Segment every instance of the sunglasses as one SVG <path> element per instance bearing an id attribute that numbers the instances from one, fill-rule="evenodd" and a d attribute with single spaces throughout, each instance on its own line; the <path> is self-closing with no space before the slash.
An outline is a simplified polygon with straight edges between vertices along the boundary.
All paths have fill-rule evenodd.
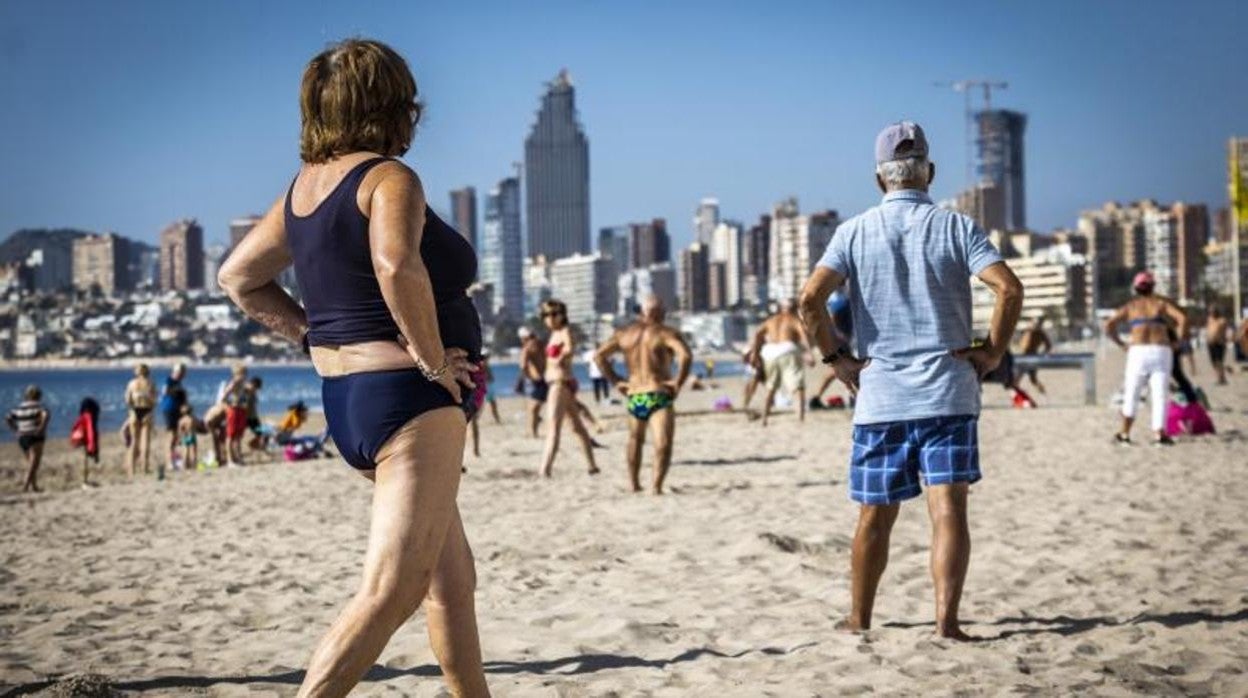
<path id="1" fill-rule="evenodd" d="M 541 314 L 541 318 L 559 317 L 563 317 L 565 315 L 561 312 L 557 311 L 548 311 Z"/>

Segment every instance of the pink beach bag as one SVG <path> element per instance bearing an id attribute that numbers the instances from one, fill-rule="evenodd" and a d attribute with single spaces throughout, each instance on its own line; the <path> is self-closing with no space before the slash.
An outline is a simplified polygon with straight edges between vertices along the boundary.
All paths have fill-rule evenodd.
<path id="1" fill-rule="evenodd" d="M 1184 405 L 1171 401 L 1168 405 L 1166 423 L 1166 431 L 1169 436 L 1211 434 L 1215 433 L 1214 425 L 1208 413 L 1200 403 L 1191 403 Z"/>

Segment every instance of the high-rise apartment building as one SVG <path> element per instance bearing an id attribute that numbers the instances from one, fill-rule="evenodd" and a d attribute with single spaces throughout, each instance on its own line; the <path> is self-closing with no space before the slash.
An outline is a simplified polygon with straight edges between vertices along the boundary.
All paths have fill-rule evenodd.
<path id="1" fill-rule="evenodd" d="M 205 245 L 204 252 L 204 271 L 205 289 L 214 292 L 221 292 L 217 279 L 221 264 L 228 252 L 227 248 L 221 244 Z M 283 275 L 294 278 L 293 266 L 283 271 Z"/>
<path id="2" fill-rule="evenodd" d="M 709 310 L 709 249 L 700 242 L 695 242 L 680 253 L 680 309 L 685 312 L 704 312 Z"/>
<path id="3" fill-rule="evenodd" d="M 160 237 L 160 268 L 161 290 L 167 291 L 172 290 L 183 291 L 204 288 L 204 255 L 203 228 L 193 219 L 182 219 L 171 224 L 162 231 Z"/>
<path id="4" fill-rule="evenodd" d="M 732 306 L 728 301 L 727 263 L 722 261 L 711 261 L 708 266 L 708 310 L 716 311 L 728 309 Z"/>
<path id="5" fill-rule="evenodd" d="M 791 198 L 777 204 L 773 209 L 771 219 L 769 262 L 769 295 L 772 300 L 796 299 L 815 264 L 822 255 L 840 222 L 838 214 L 831 210 L 808 215 L 799 214 L 797 199 Z"/>
<path id="6" fill-rule="evenodd" d="M 135 285 L 130 273 L 131 252 L 129 240 L 114 233 L 107 233 L 79 238 L 73 241 L 73 285 L 75 289 L 86 291 L 97 287 L 103 293 L 110 296 L 123 291 L 132 290 Z"/>
<path id="7" fill-rule="evenodd" d="M 537 314 L 542 302 L 553 296 L 551 273 L 551 262 L 545 257 L 540 255 L 536 257 L 524 257 L 522 269 L 524 317 L 531 317 Z"/>
<path id="8" fill-rule="evenodd" d="M 600 315 L 614 312 L 617 306 L 618 278 L 613 272 L 614 266 L 612 261 L 598 254 L 590 255 L 576 255 L 556 260 L 550 265 L 550 282 L 553 296 L 567 305 L 569 322 L 580 325 L 595 342 L 598 338 L 592 336 Z"/>
<path id="9" fill-rule="evenodd" d="M 231 220 L 229 224 L 229 241 L 228 250 L 234 249 L 247 233 L 255 227 L 260 221 L 262 217 L 252 213 L 251 215 L 243 216 Z"/>
<path id="10" fill-rule="evenodd" d="M 639 223 L 631 225 L 631 267 L 639 268 L 671 261 L 671 244 L 669 235 L 667 231 L 665 219 L 654 219 L 649 223 Z"/>
<path id="11" fill-rule="evenodd" d="M 733 308 L 740 304 L 742 299 L 742 255 L 743 227 L 740 223 L 725 221 L 718 224 L 711 236 L 710 245 L 710 259 L 713 264 L 722 263 L 724 276 L 722 283 L 723 298 L 717 304 L 712 301 L 712 305 L 717 308 Z M 712 277 L 712 284 L 716 280 Z"/>
<path id="12" fill-rule="evenodd" d="M 517 320 L 524 315 L 524 262 L 520 212 L 520 183 L 516 177 L 502 179 L 488 194 L 485 201 L 483 235 L 479 277 L 482 282 L 493 287 L 494 315 Z"/>
<path id="13" fill-rule="evenodd" d="M 620 274 L 618 281 L 618 315 L 623 318 L 630 318 L 635 314 L 643 301 L 652 295 L 660 301 L 666 309 L 670 310 L 678 308 L 676 274 L 672 265 L 667 262 L 646 267 L 633 269 Z"/>
<path id="14" fill-rule="evenodd" d="M 631 250 L 631 226 L 625 225 L 605 227 L 599 230 L 596 250 L 599 255 L 612 259 L 616 267 L 617 273 L 621 273 L 632 267 L 630 260 Z"/>
<path id="15" fill-rule="evenodd" d="M 760 216 L 759 222 L 745 231 L 741 249 L 742 299 L 747 306 L 756 307 L 766 305 L 768 301 L 770 241 L 771 217 L 765 214 Z"/>
<path id="16" fill-rule="evenodd" d="M 450 190 L 452 226 L 477 250 L 479 243 L 477 232 L 477 201 L 475 188 L 470 185 L 460 189 Z"/>
<path id="17" fill-rule="evenodd" d="M 1171 210 L 1176 223 L 1175 286 L 1175 296 L 1182 301 L 1196 301 L 1199 297 L 1199 291 L 1203 269 L 1203 249 L 1209 238 L 1209 217 L 1208 208 L 1203 204 L 1188 204 L 1180 202 L 1173 204 Z"/>
<path id="18" fill-rule="evenodd" d="M 588 252 L 590 228 L 589 173 L 589 152 L 588 143 L 577 117 L 574 87 L 565 69 L 547 87 L 533 127 L 525 142 L 526 203 L 528 234 L 527 256 L 543 255 L 552 259 Z"/>
<path id="19" fill-rule="evenodd" d="M 1006 110 L 985 110 L 976 113 L 977 135 L 977 172 L 981 181 L 991 182 L 1001 189 L 1003 203 L 1005 227 L 1011 230 L 1026 229 L 1024 159 L 1024 133 L 1026 125 L 1026 116 L 1018 112 Z"/>
<path id="20" fill-rule="evenodd" d="M 703 198 L 696 209 L 693 224 L 696 241 L 706 245 L 710 244 L 712 234 L 720 222 L 719 200 L 714 198 Z"/>

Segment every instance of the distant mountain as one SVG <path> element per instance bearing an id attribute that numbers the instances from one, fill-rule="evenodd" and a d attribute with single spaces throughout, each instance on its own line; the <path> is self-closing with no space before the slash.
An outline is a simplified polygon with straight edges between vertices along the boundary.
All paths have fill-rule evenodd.
<path id="1" fill-rule="evenodd" d="M 12 234 L 0 244 L 0 263 L 10 263 L 24 261 L 34 249 L 47 246 L 71 251 L 74 240 L 91 234 L 91 232 L 73 229 L 21 229 Z"/>

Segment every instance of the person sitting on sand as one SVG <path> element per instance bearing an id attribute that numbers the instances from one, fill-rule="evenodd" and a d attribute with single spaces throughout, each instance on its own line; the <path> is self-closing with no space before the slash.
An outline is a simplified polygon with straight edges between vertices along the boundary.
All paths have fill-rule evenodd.
<path id="1" fill-rule="evenodd" d="M 541 418 L 541 411 L 548 398 L 549 387 L 545 380 L 546 358 L 544 344 L 526 327 L 521 327 L 518 331 L 518 336 L 521 342 L 521 348 L 519 360 L 519 374 L 516 392 L 523 393 L 526 380 L 529 384 L 528 397 L 529 430 L 533 438 L 539 438 L 538 426 Z"/>
<path id="2" fill-rule="evenodd" d="M 99 466 L 100 444 L 98 425 L 100 407 L 97 401 L 90 397 L 85 397 L 80 404 L 79 415 L 71 430 L 70 440 L 72 445 L 83 449 L 82 484 L 83 489 L 95 486 L 89 479 L 89 468 L 91 461 Z"/>
<path id="3" fill-rule="evenodd" d="M 777 391 L 783 386 L 787 394 L 796 397 L 800 422 L 805 420 L 806 405 L 805 378 L 801 355 L 811 351 L 806 331 L 796 313 L 796 305 L 793 299 L 786 299 L 775 314 L 765 320 L 755 333 L 750 353 L 756 370 L 762 371 L 767 389 L 762 412 L 762 426 L 767 426 Z"/>
<path id="4" fill-rule="evenodd" d="M 553 463 L 559 449 L 564 419 L 570 422 L 575 435 L 580 440 L 588 465 L 587 474 L 594 475 L 599 472 L 593 453 L 594 442 L 585 425 L 577 396 L 578 383 L 573 373 L 573 359 L 576 355 L 575 346 L 568 321 L 566 304 L 553 298 L 542 303 L 541 316 L 550 331 L 546 344 L 545 382 L 550 388 L 550 398 L 547 409 L 547 437 L 540 469 L 541 474 L 549 479 L 553 473 Z"/>
<path id="5" fill-rule="evenodd" d="M 156 390 L 150 378 L 149 367 L 141 362 L 135 369 L 134 377 L 127 385 L 124 392 L 124 402 L 128 410 L 128 424 L 131 430 L 129 446 L 127 450 L 126 467 L 128 476 L 133 477 L 136 469 L 136 461 L 141 457 L 143 461 L 143 473 L 150 473 L 150 447 L 153 424 L 153 411 L 156 404 Z"/>
<path id="6" fill-rule="evenodd" d="M 876 591 L 887 561 L 890 534 L 902 501 L 919 496 L 925 486 L 932 529 L 931 569 L 936 591 L 936 634 L 947 638 L 969 640 L 959 627 L 958 610 L 970 557 L 970 540 L 966 506 L 969 485 L 981 479 L 977 427 L 980 404 L 980 378 L 999 363 L 1010 343 L 1022 306 L 1024 289 L 973 218 L 935 206 L 927 193 L 935 172 L 922 128 L 910 121 L 886 127 L 876 139 L 876 183 L 885 194 L 880 205 L 839 225 L 801 295 L 802 316 L 824 359 L 856 396 L 849 480 L 849 497 L 861 505 L 852 551 L 852 610 L 839 628 L 856 631 L 870 628 Z M 987 345 L 972 348 L 970 276 L 977 276 L 996 296 Z M 848 282 L 855 337 L 853 347 L 835 337 L 826 305 L 831 292 Z"/>
<path id="7" fill-rule="evenodd" d="M 1231 333 L 1230 323 L 1217 306 L 1213 306 L 1209 311 L 1205 329 L 1205 340 L 1209 357 L 1215 373 L 1217 377 L 1216 381 L 1218 385 L 1226 385 L 1227 367 L 1225 363 L 1228 337 Z"/>
<path id="8" fill-rule="evenodd" d="M 1170 300 L 1154 294 L 1155 278 L 1149 271 L 1141 271 L 1135 277 L 1132 285 L 1136 296 L 1119 308 L 1104 324 L 1104 333 L 1109 339 L 1127 352 L 1121 410 L 1122 417 L 1121 428 L 1115 435 L 1116 443 L 1130 445 L 1130 432 L 1138 406 L 1140 390 L 1147 381 L 1152 406 L 1150 427 L 1155 434 L 1155 445 L 1173 445 L 1173 440 L 1166 434 L 1165 421 L 1169 392 L 1169 383 L 1174 367 L 1175 356 L 1172 344 L 1170 323 L 1177 325 L 1177 337 L 1185 337 L 1189 329 L 1186 314 Z M 1124 343 L 1118 333 L 1119 326 L 1124 323 L 1129 327 L 1129 345 Z"/>
<path id="9" fill-rule="evenodd" d="M 183 404 L 180 409 L 180 416 L 176 426 L 180 452 L 180 468 L 188 470 L 195 469 L 199 463 L 197 443 L 197 421 L 194 416 L 192 406 L 188 404 Z"/>
<path id="10" fill-rule="evenodd" d="M 11 430 L 15 431 L 18 437 L 18 444 L 27 462 L 28 469 L 22 492 L 32 491 L 37 493 L 42 491 L 37 482 L 38 471 L 40 467 L 46 439 L 47 428 L 50 420 L 50 413 L 41 402 L 42 394 L 41 389 L 35 385 L 29 385 L 23 392 L 23 401 L 7 413 L 6 421 Z"/>
<path id="11" fill-rule="evenodd" d="M 643 303 L 640 317 L 632 324 L 615 332 L 612 337 L 599 347 L 594 358 L 604 376 L 625 395 L 630 429 L 626 458 L 632 492 L 641 492 L 640 464 L 647 428 L 652 435 L 654 451 L 652 493 L 660 496 L 671 461 L 676 415 L 672 406 L 688 376 L 692 362 L 692 353 L 680 333 L 664 324 L 664 308 L 656 296 L 648 296 Z M 628 377 L 626 381 L 615 372 L 612 360 L 616 353 L 623 353 Z M 676 379 L 671 378 L 671 366 L 674 358 L 678 365 Z"/>

